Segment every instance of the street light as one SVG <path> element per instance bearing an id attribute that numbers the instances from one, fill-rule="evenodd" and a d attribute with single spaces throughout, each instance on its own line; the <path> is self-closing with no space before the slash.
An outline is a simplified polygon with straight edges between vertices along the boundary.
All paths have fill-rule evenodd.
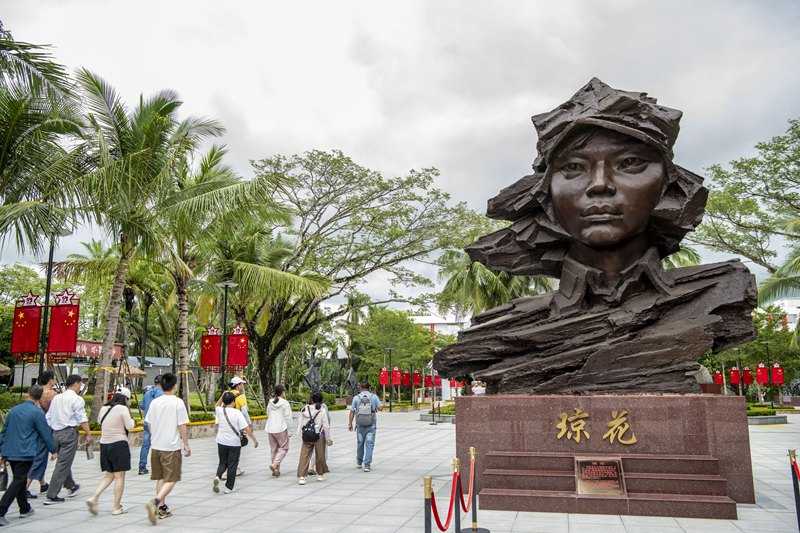
<path id="1" fill-rule="evenodd" d="M 224 282 L 215 283 L 216 286 L 224 288 L 223 326 L 222 327 L 223 332 L 222 345 L 221 372 L 221 383 L 220 387 L 224 392 L 225 384 L 225 370 L 227 359 L 227 319 L 228 297 L 228 289 L 238 286 L 236 282 L 226 281 Z"/>
<path id="2" fill-rule="evenodd" d="M 65 237 L 71 235 L 72 231 L 64 227 L 49 234 L 50 238 L 50 245 L 46 281 L 46 285 L 44 305 L 44 315 L 40 338 L 39 372 L 39 376 L 44 372 L 44 363 L 46 347 L 48 321 L 49 315 L 48 309 L 51 286 L 55 242 L 57 236 Z"/>

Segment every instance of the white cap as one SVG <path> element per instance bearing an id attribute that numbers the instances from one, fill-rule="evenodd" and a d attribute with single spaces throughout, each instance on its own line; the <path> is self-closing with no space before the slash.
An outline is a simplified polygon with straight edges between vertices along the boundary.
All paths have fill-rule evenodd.
<path id="1" fill-rule="evenodd" d="M 116 391 L 116 393 L 121 394 L 125 396 L 129 399 L 131 398 L 131 392 L 128 388 L 124 387 L 118 387 Z"/>
<path id="2" fill-rule="evenodd" d="M 238 386 L 238 385 L 246 382 L 247 381 L 242 378 L 237 376 L 234 376 L 229 382 L 231 386 Z"/>

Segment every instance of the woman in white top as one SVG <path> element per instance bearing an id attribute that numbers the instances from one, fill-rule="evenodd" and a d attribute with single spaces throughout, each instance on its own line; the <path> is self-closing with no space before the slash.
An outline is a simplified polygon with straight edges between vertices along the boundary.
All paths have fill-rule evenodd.
<path id="1" fill-rule="evenodd" d="M 101 426 L 100 449 L 100 465 L 105 474 L 91 498 L 86 501 L 89 512 L 94 515 L 98 515 L 98 500 L 100 495 L 114 482 L 114 500 L 112 515 L 120 515 L 129 512 L 121 504 L 126 472 L 131 469 L 131 455 L 128 440 L 128 432 L 134 428 L 134 422 L 129 411 L 129 405 L 131 394 L 129 389 L 121 387 L 116 392 L 109 402 L 100 409 L 98 416 Z"/>
<path id="2" fill-rule="evenodd" d="M 216 422 L 218 426 L 218 432 L 216 438 L 219 460 L 216 475 L 213 480 L 212 489 L 214 493 L 219 493 L 219 485 L 222 474 L 227 471 L 226 488 L 224 493 L 228 494 L 237 491 L 234 487 L 241 450 L 241 433 L 246 433 L 254 443 L 254 447 L 258 448 L 258 442 L 250 426 L 241 411 L 235 407 L 236 396 L 230 392 L 225 392 L 222 396 L 222 405 L 216 407 Z"/>
<path id="3" fill-rule="evenodd" d="M 305 406 L 300 413 L 297 433 L 303 436 L 297 473 L 300 485 L 305 485 L 309 467 L 309 459 L 313 450 L 316 455 L 316 472 L 318 481 L 324 481 L 328 469 L 325 458 L 326 439 L 320 436 L 324 434 L 327 438 L 328 447 L 333 444 L 327 410 L 322 406 L 322 392 L 314 392 L 311 398 L 313 403 Z M 306 426 L 312 426 L 308 423 L 313 422 L 313 430 L 310 432 L 316 436 L 316 440 L 310 440 L 304 435 Z"/>
<path id="4" fill-rule="evenodd" d="M 289 403 L 284 397 L 285 388 L 281 385 L 277 385 L 274 390 L 275 396 L 273 400 L 268 403 L 267 410 L 268 417 L 265 429 L 268 435 L 271 451 L 271 460 L 270 469 L 274 477 L 280 477 L 280 465 L 289 449 L 289 424 L 291 423 L 292 415 L 291 407 Z"/>

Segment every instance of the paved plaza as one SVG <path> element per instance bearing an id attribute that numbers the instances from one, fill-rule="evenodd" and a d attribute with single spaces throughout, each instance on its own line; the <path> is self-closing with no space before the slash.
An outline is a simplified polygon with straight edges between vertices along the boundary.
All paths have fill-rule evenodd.
<path id="1" fill-rule="evenodd" d="M 248 531 L 314 533 L 340 532 L 367 533 L 419 533 L 423 531 L 422 477 L 431 474 L 440 506 L 448 503 L 455 445 L 453 424 L 432 425 L 418 421 L 418 413 L 381 413 L 372 472 L 365 473 L 355 468 L 354 435 L 346 430 L 347 411 L 332 412 L 334 445 L 328 455 L 331 471 L 326 482 L 318 482 L 311 476 L 307 486 L 298 486 L 294 471 L 297 465 L 299 437 L 293 436 L 281 478 L 272 478 L 268 469 L 268 442 L 263 432 L 258 435 L 262 447 L 244 449 L 242 465 L 247 474 L 237 480 L 238 493 L 227 495 L 211 493 L 211 482 L 216 464 L 216 446 L 212 438 L 191 440 L 192 456 L 185 460 L 183 478 L 167 501 L 175 516 L 159 522 L 157 528 L 191 532 Z M 777 532 L 798 532 L 786 449 L 800 446 L 800 416 L 785 426 L 750 427 L 757 500 L 756 505 L 739 505 L 739 521 L 485 511 L 479 513 L 480 525 L 495 533 L 524 532 L 620 533 L 625 532 Z M 41 498 L 32 502 L 37 514 L 31 519 L 19 519 L 14 506 L 7 515 L 11 530 L 36 532 L 153 531 L 142 506 L 153 494 L 154 481 L 130 471 L 122 503 L 131 511 L 127 515 L 111 516 L 111 487 L 100 500 L 100 516 L 91 517 L 83 503 L 94 490 L 100 476 L 98 460 L 87 461 L 84 454 L 77 455 L 74 471 L 81 488 L 79 496 L 59 505 L 44 507 Z M 464 518 L 463 528 L 470 523 Z M 38 483 L 31 488 L 38 492 Z"/>

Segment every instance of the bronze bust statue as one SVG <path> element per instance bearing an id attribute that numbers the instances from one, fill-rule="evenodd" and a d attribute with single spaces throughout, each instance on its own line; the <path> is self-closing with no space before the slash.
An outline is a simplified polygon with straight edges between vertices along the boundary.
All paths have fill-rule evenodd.
<path id="1" fill-rule="evenodd" d="M 513 221 L 509 227 L 485 236 L 466 248 L 471 258 L 491 268 L 526 275 L 548 275 L 560 278 L 558 291 L 545 295 L 518 299 L 474 317 L 470 328 L 460 333 L 458 342 L 438 352 L 433 364 L 444 376 L 470 375 L 487 383 L 487 392 L 560 394 L 701 392 L 694 374 L 699 368 L 698 360 L 706 350 L 722 351 L 756 337 L 750 314 L 756 302 L 755 279 L 738 260 L 664 271 L 659 260 L 678 250 L 681 239 L 700 223 L 707 196 L 701 177 L 673 163 L 672 147 L 678 135 L 681 112 L 660 105 L 646 94 L 615 90 L 594 78 L 569 100 L 551 112 L 532 117 L 539 136 L 533 175 L 525 176 L 488 202 L 488 217 Z"/>

